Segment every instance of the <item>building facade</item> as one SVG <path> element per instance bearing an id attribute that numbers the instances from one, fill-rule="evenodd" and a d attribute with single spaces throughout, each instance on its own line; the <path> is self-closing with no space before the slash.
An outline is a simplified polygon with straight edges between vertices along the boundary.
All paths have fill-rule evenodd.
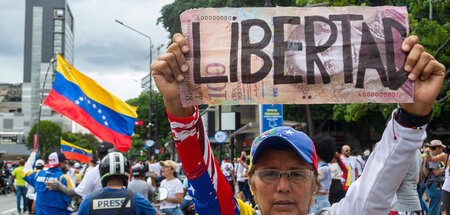
<path id="1" fill-rule="evenodd" d="M 26 1 L 24 52 L 24 70 L 22 92 L 22 111 L 24 115 L 23 124 L 25 134 L 27 134 L 38 120 L 39 116 L 39 109 L 41 98 L 45 99 L 52 87 L 55 73 L 55 64 L 49 68 L 50 62 L 57 52 L 66 59 L 70 64 L 74 64 L 74 19 L 69 6 L 66 0 L 34 0 L 32 1 Z M 65 131 L 69 131 L 73 128 L 71 121 L 53 111 L 46 106 L 42 106 L 41 116 L 41 120 L 49 120 L 60 124 Z"/>

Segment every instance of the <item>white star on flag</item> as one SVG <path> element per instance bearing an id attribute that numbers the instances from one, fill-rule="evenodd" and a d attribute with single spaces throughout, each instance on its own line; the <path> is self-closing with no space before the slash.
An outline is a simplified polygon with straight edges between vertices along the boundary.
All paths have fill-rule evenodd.
<path id="1" fill-rule="evenodd" d="M 194 196 L 195 194 L 195 190 L 193 186 L 189 186 L 189 189 L 187 189 L 191 191 Z"/>
<path id="2" fill-rule="evenodd" d="M 94 107 L 92 108 L 96 108 L 97 107 L 96 104 L 91 105 Z"/>
<path id="3" fill-rule="evenodd" d="M 83 97 L 79 97 L 79 100 L 82 101 L 84 100 Z"/>
<path id="4" fill-rule="evenodd" d="M 102 116 L 102 119 L 105 120 L 107 118 L 104 116 Z"/>
<path id="5" fill-rule="evenodd" d="M 99 109 L 98 108 L 98 113 L 101 114 L 103 112 Z"/>
<path id="6" fill-rule="evenodd" d="M 108 122 L 106 121 L 103 123 L 107 126 L 108 126 Z"/>
<path id="7" fill-rule="evenodd" d="M 76 100 L 75 101 L 75 102 L 78 106 L 80 103 L 80 101 Z"/>
<path id="8" fill-rule="evenodd" d="M 92 102 L 89 100 L 87 100 L 88 104 L 90 104 Z"/>
<path id="9" fill-rule="evenodd" d="M 285 131 L 286 134 L 292 135 L 294 133 L 290 130 Z"/>

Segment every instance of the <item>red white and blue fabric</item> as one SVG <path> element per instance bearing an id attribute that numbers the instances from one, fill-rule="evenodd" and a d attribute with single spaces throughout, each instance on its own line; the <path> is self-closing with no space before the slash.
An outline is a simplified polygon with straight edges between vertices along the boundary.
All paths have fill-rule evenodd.
<path id="1" fill-rule="evenodd" d="M 193 116 L 186 118 L 176 118 L 167 113 L 170 122 L 173 135 L 177 150 L 185 172 L 191 186 L 189 190 L 190 195 L 194 198 L 195 209 L 197 214 L 233 214 L 240 215 L 239 208 L 230 185 L 228 181 L 222 172 L 210 146 L 208 138 L 205 133 L 201 119 L 199 119 L 198 107 L 195 107 L 195 112 Z"/>

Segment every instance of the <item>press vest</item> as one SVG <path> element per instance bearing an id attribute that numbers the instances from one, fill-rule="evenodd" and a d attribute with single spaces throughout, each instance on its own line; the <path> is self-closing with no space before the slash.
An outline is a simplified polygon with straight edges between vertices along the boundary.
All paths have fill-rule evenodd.
<path id="1" fill-rule="evenodd" d="M 102 189 L 94 193 L 89 196 L 89 215 L 104 215 L 117 214 L 119 211 L 128 194 L 129 190 L 125 189 L 118 190 L 114 191 L 106 190 L 107 189 Z M 131 197 L 127 204 L 123 214 L 131 215 L 132 214 L 136 214 L 136 210 L 135 206 L 136 200 L 136 193 L 133 192 Z"/>

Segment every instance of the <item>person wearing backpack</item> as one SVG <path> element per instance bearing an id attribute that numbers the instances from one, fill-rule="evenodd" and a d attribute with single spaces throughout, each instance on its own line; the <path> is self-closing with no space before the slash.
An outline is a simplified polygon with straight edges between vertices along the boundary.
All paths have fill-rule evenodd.
<path id="1" fill-rule="evenodd" d="M 80 206 L 78 211 L 78 215 L 86 215 L 90 214 L 95 215 L 117 214 L 138 215 L 160 215 L 152 206 L 150 202 L 141 194 L 127 189 L 130 173 L 130 164 L 127 158 L 120 152 L 111 152 L 103 158 L 99 166 L 101 181 L 103 188 L 85 197 Z"/>

